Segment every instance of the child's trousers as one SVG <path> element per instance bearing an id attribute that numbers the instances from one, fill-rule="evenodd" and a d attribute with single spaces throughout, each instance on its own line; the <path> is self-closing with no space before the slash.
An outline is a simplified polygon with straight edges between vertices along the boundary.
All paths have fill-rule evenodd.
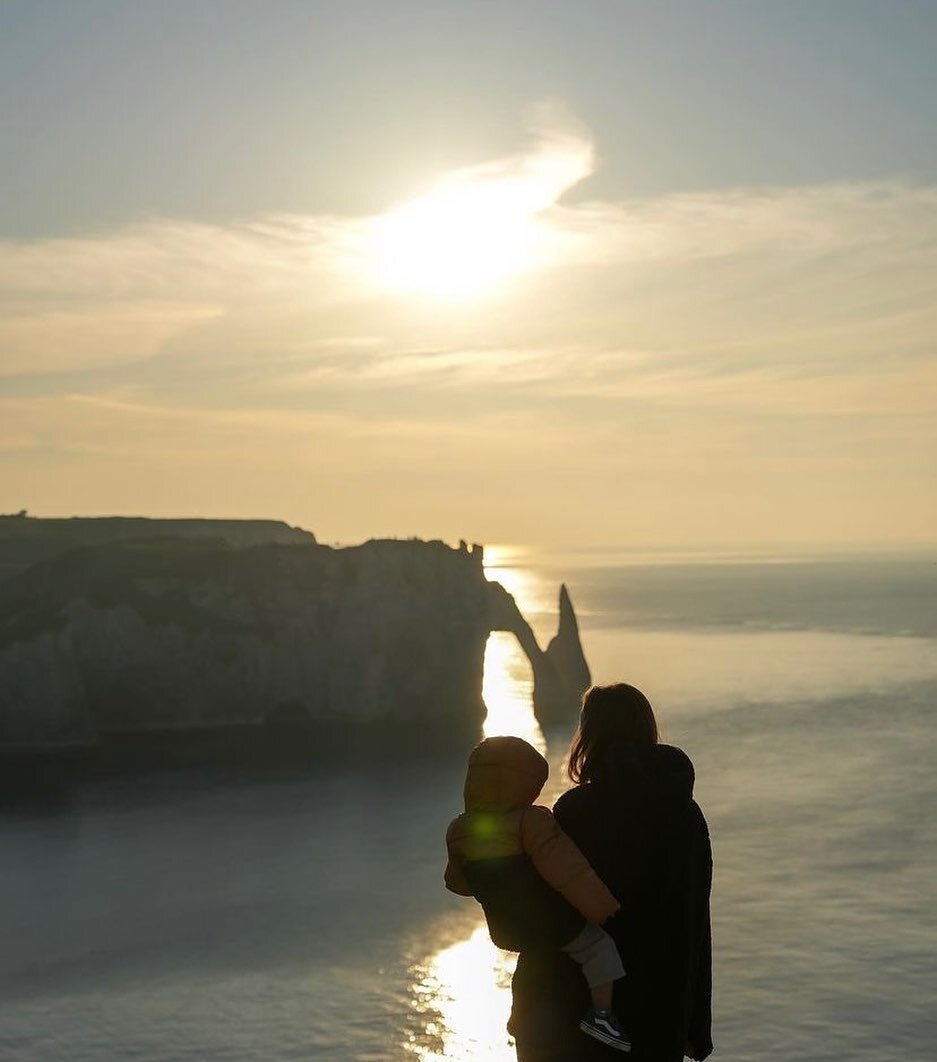
<path id="1" fill-rule="evenodd" d="M 611 936 L 598 926 L 592 923 L 587 923 L 580 933 L 561 949 L 580 965 L 587 983 L 590 988 L 613 981 L 625 976 L 625 971 L 616 945 Z"/>

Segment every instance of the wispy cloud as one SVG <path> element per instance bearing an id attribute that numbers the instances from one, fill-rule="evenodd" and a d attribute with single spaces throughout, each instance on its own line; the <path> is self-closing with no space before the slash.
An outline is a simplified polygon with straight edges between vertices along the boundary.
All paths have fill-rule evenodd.
<path id="1" fill-rule="evenodd" d="M 670 197 L 664 200 L 562 205 L 555 200 L 583 168 L 592 148 L 582 144 L 577 168 L 546 184 L 551 198 L 538 212 L 538 224 L 563 242 L 563 258 L 549 257 L 487 298 L 457 305 L 398 298 L 377 286 L 361 263 L 363 219 L 276 218 L 228 228 L 181 222 L 151 223 L 134 230 L 78 239 L 0 244 L 0 328 L 4 374 L 58 372 L 160 355 L 226 364 L 267 359 L 274 373 L 283 362 L 304 362 L 311 378 L 320 367 L 334 373 L 350 349 L 366 355 L 347 358 L 349 378 L 387 376 L 394 365 L 404 374 L 437 376 L 442 360 L 419 356 L 429 349 L 463 361 L 467 375 L 480 375 L 469 351 L 502 351 L 508 364 L 536 361 L 539 352 L 575 348 L 581 361 L 608 366 L 609 350 L 621 351 L 633 373 L 634 351 L 698 370 L 702 378 L 714 371 L 743 376 L 761 363 L 846 372 L 882 358 L 929 356 L 936 317 L 930 296 L 937 267 L 937 189 L 900 182 Z M 460 173 L 459 184 L 489 181 L 508 164 Z M 543 148 L 529 164 L 549 170 L 550 152 Z M 541 358 L 543 375 L 554 375 L 548 358 Z M 523 159 L 510 161 L 511 171 L 523 169 Z"/>
<path id="2" fill-rule="evenodd" d="M 745 467 L 778 456 L 833 477 L 849 463 L 857 497 L 860 466 L 912 466 L 934 444 L 937 394 L 937 187 L 900 180 L 785 188 L 753 188 L 611 202 L 576 201 L 575 188 L 596 166 L 596 149 L 582 128 L 554 116 L 540 121 L 528 151 L 446 175 L 420 198 L 369 218 L 275 216 L 224 226 L 168 219 L 76 238 L 0 243 L 0 368 L 6 395 L 0 451 L 8 455 L 67 453 L 95 460 L 122 453 L 130 460 L 201 461 L 214 468 L 246 449 L 269 470 L 286 462 L 320 478 L 342 469 L 373 469 L 377 452 L 389 468 L 455 468 L 466 482 L 507 452 L 515 474 L 532 477 L 537 467 L 570 476 L 590 464 L 611 474 L 677 476 L 679 468 Z M 482 211 L 490 200 L 498 226 L 520 216 L 524 254 L 468 299 L 434 298 L 389 283 L 382 232 L 403 240 L 415 210 L 422 224 L 451 201 Z M 456 217 L 447 232 L 420 229 L 428 255 L 484 252 L 484 229 Z M 766 434 L 763 418 L 804 418 L 823 453 L 790 448 L 788 427 Z"/>

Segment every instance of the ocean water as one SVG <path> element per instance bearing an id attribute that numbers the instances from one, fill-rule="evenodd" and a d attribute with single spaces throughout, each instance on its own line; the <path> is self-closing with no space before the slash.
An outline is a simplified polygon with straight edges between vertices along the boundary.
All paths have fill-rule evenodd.
<path id="1" fill-rule="evenodd" d="M 668 740 L 687 749 L 697 768 L 697 796 L 709 820 L 714 846 L 715 1057 L 736 1062 L 784 1057 L 805 1062 L 931 1059 L 937 1034 L 937 555 L 813 558 L 774 556 L 637 556 L 612 551 L 549 558 L 502 548 L 488 551 L 490 577 L 505 581 L 544 640 L 552 631 L 558 583 L 570 585 L 595 681 L 627 680 L 643 687 L 654 702 Z M 487 942 L 478 907 L 443 890 L 444 828 L 461 803 L 462 761 L 417 751 L 301 775 L 233 779 L 219 774 L 166 774 L 82 784 L 62 804 L 5 814 L 0 825 L 0 1059 L 75 1062 L 185 1060 L 495 1060 L 514 1058 L 505 1029 L 512 959 Z M 547 801 L 563 790 L 563 757 L 571 728 L 543 735 L 529 711 L 530 671 L 508 635 L 493 635 L 486 668 L 487 731 L 519 733 L 538 743 L 552 761 Z"/>

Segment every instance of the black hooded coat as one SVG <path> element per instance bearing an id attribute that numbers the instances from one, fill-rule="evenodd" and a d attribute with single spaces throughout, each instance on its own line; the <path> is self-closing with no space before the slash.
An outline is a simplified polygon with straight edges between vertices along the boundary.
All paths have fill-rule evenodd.
<path id="1" fill-rule="evenodd" d="M 615 1007 L 633 1043 L 631 1062 L 681 1062 L 688 1042 L 699 1060 L 711 1054 L 711 937 L 709 903 L 713 862 L 708 831 L 702 812 L 693 799 L 694 770 L 688 757 L 680 749 L 663 745 L 613 747 L 597 777 L 564 793 L 554 807 L 554 816 L 620 901 L 622 909 L 604 925 L 616 941 L 628 976 L 615 985 Z M 560 952 L 545 950 L 521 952 L 514 978 L 511 1024 L 520 1062 L 595 1062 L 623 1058 L 620 1053 L 580 1034 L 577 1022 L 590 1003 L 580 968 Z"/>

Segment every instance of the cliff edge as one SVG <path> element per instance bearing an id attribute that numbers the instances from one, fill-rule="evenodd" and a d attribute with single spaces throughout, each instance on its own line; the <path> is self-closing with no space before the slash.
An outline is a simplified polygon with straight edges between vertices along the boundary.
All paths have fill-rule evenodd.
<path id="1" fill-rule="evenodd" d="M 0 515 L 0 579 L 7 578 L 41 561 L 82 546 L 98 546 L 150 539 L 178 539 L 218 540 L 234 547 L 244 547 L 265 544 L 317 544 L 313 533 L 277 520 L 223 520 L 203 518 L 170 519 L 120 516 L 101 517 L 35 518 L 23 513 Z"/>
<path id="2" fill-rule="evenodd" d="M 485 579 L 482 548 L 414 540 L 375 540 L 341 550 L 306 541 L 236 546 L 214 534 L 172 538 L 152 536 L 79 547 L 41 561 L 0 582 L 0 749 L 88 746 L 119 736 L 239 727 L 292 732 L 322 724 L 364 729 L 378 724 L 417 729 L 427 740 L 445 737 L 463 741 L 477 735 L 484 716 L 482 693 L 485 644 L 493 629 L 530 630 L 508 592 Z M 581 674 L 566 675 L 567 659 L 582 659 L 571 603 L 561 595 L 560 641 L 567 649 L 541 651 L 532 635 L 518 638 L 533 663 L 536 682 L 535 710 L 572 720 L 581 692 Z"/>

